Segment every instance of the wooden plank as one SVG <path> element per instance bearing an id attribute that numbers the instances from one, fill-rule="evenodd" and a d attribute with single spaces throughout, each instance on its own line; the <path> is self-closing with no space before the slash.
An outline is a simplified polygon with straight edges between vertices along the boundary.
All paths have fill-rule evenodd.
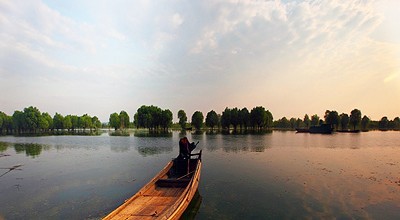
<path id="1" fill-rule="evenodd" d="M 146 196 L 168 196 L 166 197 L 174 196 L 178 196 L 186 189 L 184 188 L 172 188 L 156 187 L 154 190 L 146 192 L 147 193 L 143 195 Z"/>

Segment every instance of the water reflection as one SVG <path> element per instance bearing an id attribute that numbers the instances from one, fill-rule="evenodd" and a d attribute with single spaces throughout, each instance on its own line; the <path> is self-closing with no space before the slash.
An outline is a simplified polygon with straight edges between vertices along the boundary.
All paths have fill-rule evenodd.
<path id="1" fill-rule="evenodd" d="M 211 151 L 215 151 L 221 149 L 227 153 L 253 152 L 263 152 L 267 149 L 271 147 L 269 143 L 271 138 L 270 133 L 266 135 L 261 135 L 263 136 L 248 134 L 242 134 L 236 135 L 235 134 L 225 135 L 220 134 L 214 135 L 204 135 L 206 136 L 205 140 L 201 141 L 202 145 L 206 147 L 207 150 Z M 196 136 L 192 136 L 195 138 L 200 138 L 202 137 Z"/>
<path id="2" fill-rule="evenodd" d="M 271 130 L 259 130 L 261 131 L 253 130 L 215 130 L 209 130 L 205 131 L 200 131 L 197 133 L 195 134 L 202 134 L 204 133 L 208 135 L 216 135 L 220 134 L 225 135 L 260 135 L 271 134 L 274 132 Z"/>
<path id="3" fill-rule="evenodd" d="M 202 197 L 199 192 L 198 190 L 197 190 L 192 200 L 189 204 L 187 208 L 183 214 L 182 215 L 180 219 L 189 220 L 194 220 L 201 206 L 202 201 Z"/>
<path id="4" fill-rule="evenodd" d="M 50 147 L 46 145 L 34 143 L 16 143 L 15 145 L 14 143 L 14 148 L 17 154 L 26 152 L 26 156 L 30 156 L 33 158 L 40 155 L 43 149 L 48 150 L 50 149 Z"/>
<path id="5" fill-rule="evenodd" d="M 336 150 L 336 149 L 314 149 L 306 152 L 294 152 L 285 156 L 285 161 L 290 162 L 292 166 L 285 169 L 286 174 L 279 177 L 283 179 L 287 177 L 288 181 L 284 184 L 289 184 L 297 189 L 294 194 L 298 198 L 302 200 L 299 202 L 305 210 L 309 210 L 308 217 L 313 218 L 326 218 L 326 216 L 335 216 L 341 218 L 369 218 L 372 216 L 379 217 L 376 212 L 372 213 L 367 211 L 372 205 L 375 211 L 383 212 L 386 208 L 390 212 L 400 214 L 399 205 L 400 198 L 397 193 L 399 189 L 392 183 L 400 173 L 397 167 L 398 163 L 394 161 L 400 156 L 398 151 L 379 149 L 363 149 L 355 152 L 351 149 Z M 280 167 L 284 164 L 278 164 L 276 159 L 274 166 Z M 385 216 L 394 216 L 388 215 L 385 212 Z M 386 155 L 390 152 L 392 155 Z"/>
<path id="6" fill-rule="evenodd" d="M 9 146 L 9 144 L 8 143 L 0 142 L 0 152 L 3 152 L 6 151 Z M 2 153 L 0 155 L 0 157 L 7 155 Z"/>
<path id="7" fill-rule="evenodd" d="M 134 144 L 133 144 L 139 153 L 141 155 L 145 157 L 148 156 L 156 155 L 161 154 L 168 154 L 172 152 L 174 147 L 174 146 L 178 147 L 178 140 L 175 140 L 175 138 L 157 136 L 157 138 L 151 138 L 145 137 L 135 138 L 134 140 Z"/>
<path id="8" fill-rule="evenodd" d="M 130 132 L 127 130 L 118 130 L 116 131 L 110 132 L 109 135 L 112 136 L 130 136 Z"/>
<path id="9" fill-rule="evenodd" d="M 137 137 L 172 137 L 173 135 L 173 133 L 172 132 L 156 131 L 141 130 L 137 130 L 134 132 L 134 136 Z"/>
<path id="10" fill-rule="evenodd" d="M 167 153 L 172 152 L 173 148 L 171 147 L 159 147 L 153 146 L 155 147 L 138 147 L 138 151 L 140 155 L 145 156 L 151 156 L 153 155 Z"/>
<path id="11" fill-rule="evenodd" d="M 175 132 L 168 135 L 115 137 L 106 135 L 89 137 L 67 136 L 25 137 L 0 137 L 0 168 L 7 168 L 1 171 L 0 175 L 19 164 L 24 164 L 21 171 L 10 172 L 0 178 L 0 215 L 8 219 L 73 219 L 96 218 L 111 210 L 135 193 L 157 173 L 178 151 L 179 137 L 186 136 L 192 141 L 200 141 L 198 148 L 203 150 L 204 161 L 199 189 L 202 193 L 199 199 L 192 201 L 195 205 L 192 211 L 196 219 L 289 219 L 377 218 L 388 219 L 400 216 L 400 162 L 400 136 L 398 132 L 373 132 L 354 134 L 347 133 L 323 135 L 297 134 L 293 132 L 276 132 L 259 135 L 247 134 L 198 133 L 192 132 L 181 133 Z"/>

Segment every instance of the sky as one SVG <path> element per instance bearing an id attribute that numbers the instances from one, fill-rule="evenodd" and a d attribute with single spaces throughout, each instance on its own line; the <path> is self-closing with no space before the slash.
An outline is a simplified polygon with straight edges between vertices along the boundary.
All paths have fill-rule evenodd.
<path id="1" fill-rule="evenodd" d="M 303 118 L 305 114 L 323 116 L 326 109 L 348 114 L 356 108 L 375 121 L 386 115 L 390 120 L 400 115 L 400 0 L 277 0 L 255 1 L 217 0 L 188 1 L 172 0 L 149 1 L 145 0 L 132 1 L 124 0 L 105 1 L 73 0 L 66 1 L 56 0 L 1 0 L 0 5 L 0 110 L 10 115 L 16 110 L 35 105 L 43 112 L 80 115 L 87 114 L 99 117 L 101 121 L 107 122 L 110 114 L 124 110 L 132 117 L 141 105 L 152 105 L 172 110 L 176 122 L 178 110 L 183 109 L 189 117 L 196 111 L 201 111 L 205 116 L 211 109 L 221 114 L 224 109 L 262 106 L 272 112 L 274 119 L 295 117 Z"/>

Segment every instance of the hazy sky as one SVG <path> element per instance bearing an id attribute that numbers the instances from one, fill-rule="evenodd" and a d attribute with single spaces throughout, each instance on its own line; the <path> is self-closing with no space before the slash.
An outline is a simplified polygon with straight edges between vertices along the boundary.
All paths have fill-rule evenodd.
<path id="1" fill-rule="evenodd" d="M 32 105 L 37 107 L 43 112 L 80 115 L 87 113 L 105 122 L 113 112 L 127 111 L 131 117 L 141 105 L 155 105 L 173 112 L 175 122 L 178 109 L 184 109 L 189 117 L 198 109 L 205 115 L 210 109 L 221 113 L 225 107 L 253 108 L 260 105 L 271 111 L 275 119 L 283 117 L 303 117 L 305 113 L 323 115 L 326 109 L 348 113 L 356 107 L 375 121 L 386 115 L 391 119 L 400 115 L 400 0 L 330 0 L 222 1 L 173 1 L 132 1 L 116 0 L 112 1 L 58 0 L 1 0 L 0 5 L 0 110 L 10 115 L 15 111 Z"/>

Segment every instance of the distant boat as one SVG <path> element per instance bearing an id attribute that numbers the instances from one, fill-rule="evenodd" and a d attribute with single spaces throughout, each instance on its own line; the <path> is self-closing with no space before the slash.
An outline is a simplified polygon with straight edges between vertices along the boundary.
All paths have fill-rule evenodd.
<path id="1" fill-rule="evenodd" d="M 201 168 L 201 150 L 200 153 L 191 155 L 198 155 L 198 157 L 189 161 L 187 173 L 177 176 L 176 171 L 172 172 L 174 161 L 170 161 L 162 171 L 157 175 L 138 192 L 133 196 L 125 201 L 122 205 L 103 218 L 104 220 L 113 219 L 165 219 L 179 219 L 184 212 L 195 195 L 197 191 L 200 178 Z"/>
<path id="2" fill-rule="evenodd" d="M 309 129 L 307 128 L 296 128 L 297 133 L 309 133 Z"/>
<path id="3" fill-rule="evenodd" d="M 331 124 L 322 124 L 318 126 L 311 126 L 309 129 L 309 133 L 313 133 L 326 134 L 331 134 L 333 132 L 333 128 L 332 128 Z"/>
<path id="4" fill-rule="evenodd" d="M 330 124 L 321 124 L 323 125 L 316 126 L 312 126 L 309 128 L 296 128 L 297 133 L 314 133 L 327 134 L 331 134 L 333 131 L 333 129 Z"/>

